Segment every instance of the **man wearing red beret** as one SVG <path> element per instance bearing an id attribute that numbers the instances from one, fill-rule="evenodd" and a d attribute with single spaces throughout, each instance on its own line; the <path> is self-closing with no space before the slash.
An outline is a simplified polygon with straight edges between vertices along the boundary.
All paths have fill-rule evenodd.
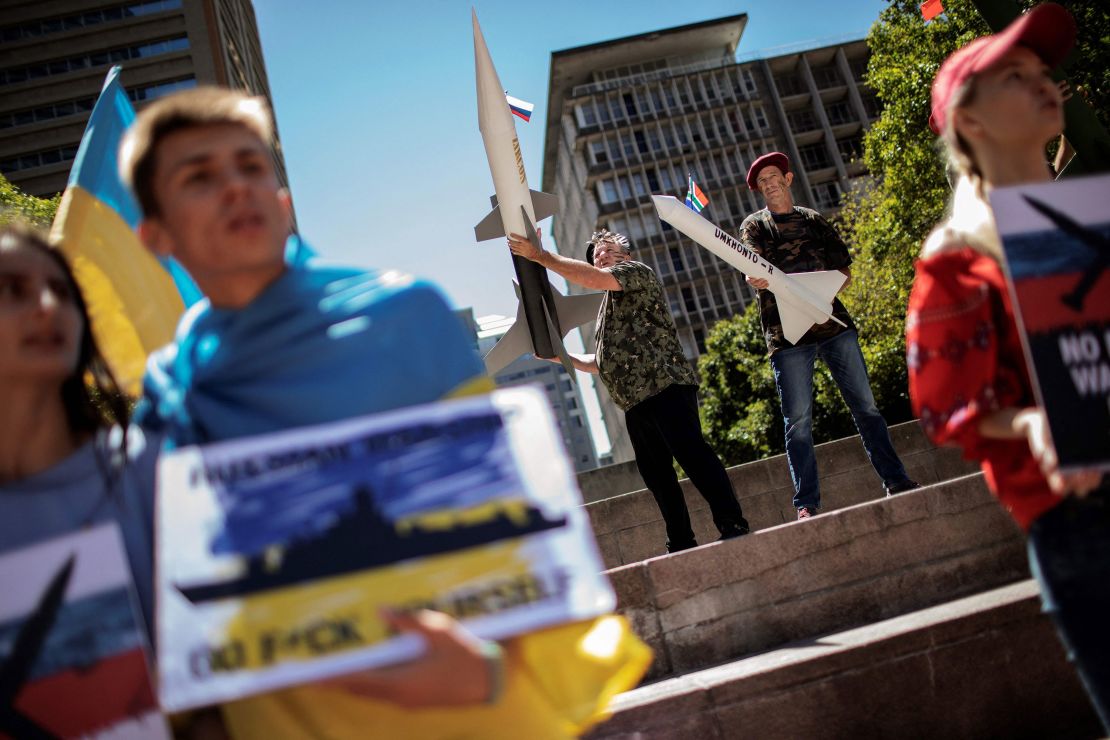
<path id="1" fill-rule="evenodd" d="M 785 424 L 786 452 L 795 491 L 793 502 L 799 519 L 812 518 L 820 509 L 820 493 L 812 434 L 813 374 L 816 357 L 823 358 L 849 407 L 870 460 L 889 495 L 920 487 L 909 478 L 892 444 L 887 425 L 876 406 L 853 321 L 839 299 L 833 299 L 833 314 L 844 326 L 831 320 L 814 326 L 793 345 L 784 338 L 777 302 L 765 279 L 747 276 L 746 281 L 758 291 L 761 321 L 778 390 Z M 790 188 L 794 180 L 787 155 L 773 151 L 754 161 L 747 174 L 748 187 L 761 194 L 767 207 L 747 217 L 740 227 L 740 241 L 786 273 L 838 270 L 851 278 L 849 250 L 833 227 L 814 210 L 794 205 Z"/>

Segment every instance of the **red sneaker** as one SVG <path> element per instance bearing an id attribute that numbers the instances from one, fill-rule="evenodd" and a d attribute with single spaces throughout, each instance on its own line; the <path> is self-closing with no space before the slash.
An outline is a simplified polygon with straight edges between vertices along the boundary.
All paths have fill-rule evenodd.
<path id="1" fill-rule="evenodd" d="M 817 515 L 819 511 L 815 508 L 807 507 L 802 507 L 797 510 L 797 519 L 800 520 L 811 518 Z"/>

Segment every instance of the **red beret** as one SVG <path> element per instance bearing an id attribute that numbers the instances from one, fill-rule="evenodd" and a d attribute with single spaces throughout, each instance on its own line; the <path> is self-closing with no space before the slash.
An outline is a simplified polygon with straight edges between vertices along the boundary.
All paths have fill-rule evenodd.
<path id="1" fill-rule="evenodd" d="M 930 127 L 935 133 L 941 134 L 946 124 L 947 109 L 953 94 L 972 76 L 988 69 L 996 63 L 1011 49 L 1019 45 L 1029 48 L 1048 66 L 1054 68 L 1062 62 L 1074 44 L 1077 25 L 1066 9 L 1054 3 L 1042 3 L 1018 18 L 1000 33 L 979 38 L 949 56 L 942 65 L 932 85 Z"/>
<path id="2" fill-rule="evenodd" d="M 776 166 L 784 175 L 790 171 L 790 163 L 788 158 L 784 153 L 778 152 L 771 152 L 756 159 L 752 164 L 748 171 L 746 178 L 746 182 L 750 190 L 757 191 L 758 189 L 756 182 L 759 173 L 765 168 L 769 166 Z"/>

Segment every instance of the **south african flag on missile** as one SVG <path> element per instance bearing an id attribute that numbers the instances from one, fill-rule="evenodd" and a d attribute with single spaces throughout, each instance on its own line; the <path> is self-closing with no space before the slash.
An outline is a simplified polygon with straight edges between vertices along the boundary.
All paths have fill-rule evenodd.
<path id="1" fill-rule="evenodd" d="M 699 214 L 709 202 L 709 199 L 699 187 L 690 175 L 688 175 L 688 190 L 685 200 L 685 205 Z"/>

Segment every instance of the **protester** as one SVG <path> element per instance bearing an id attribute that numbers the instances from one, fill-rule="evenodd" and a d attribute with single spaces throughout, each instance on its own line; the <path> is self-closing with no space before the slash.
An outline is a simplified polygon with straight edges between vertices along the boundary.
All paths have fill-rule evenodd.
<path id="1" fill-rule="evenodd" d="M 625 236 L 602 230 L 594 234 L 587 248 L 588 263 L 549 252 L 516 233 L 509 236 L 510 251 L 556 272 L 574 284 L 606 291 L 596 329 L 596 353 L 570 357 L 576 369 L 599 375 L 614 401 L 624 410 L 626 425 L 640 475 L 655 499 L 666 525 L 668 553 L 697 546 L 686 503 L 671 459 L 677 460 L 708 504 L 722 540 L 750 532 L 726 470 L 702 435 L 697 407 L 695 374 L 678 341 L 676 327 L 664 300 L 662 286 L 650 266 L 631 260 Z"/>
<path id="2" fill-rule="evenodd" d="M 0 551 L 5 552 L 113 520 L 120 527 L 148 635 L 151 623 L 153 466 L 156 445 L 147 445 L 140 430 L 127 430 L 129 409 L 92 337 L 85 303 L 64 257 L 36 233 L 24 227 L 0 228 Z"/>
<path id="3" fill-rule="evenodd" d="M 206 297 L 183 317 L 173 344 L 151 357 L 137 420 L 166 436 L 166 446 L 213 442 L 362 415 L 492 388 L 460 324 L 435 288 L 395 272 L 367 272 L 305 260 L 306 249 L 296 237 L 287 241 L 291 220 L 289 197 L 279 186 L 270 153 L 272 130 L 269 112 L 263 100 L 215 88 L 200 88 L 158 100 L 140 114 L 121 146 L 121 172 L 144 210 L 139 235 L 152 252 L 174 256 L 188 271 Z M 222 707 L 230 733 L 237 738 L 372 737 L 567 737 L 597 720 L 608 697 L 638 681 L 650 657 L 622 620 L 612 617 L 568 625 L 508 641 L 501 661 L 495 644 L 477 640 L 446 615 L 424 613 L 425 656 L 406 666 L 366 672 L 241 700 Z"/>
<path id="4" fill-rule="evenodd" d="M 992 188 L 1051 180 L 1044 145 L 1062 132 L 1063 116 L 1060 92 L 1048 73 L 1063 60 L 1074 43 L 1075 23 L 1061 6 L 1042 3 L 1000 32 L 974 41 L 946 58 L 933 83 L 930 126 L 941 136 L 957 177 L 949 216 L 926 240 L 917 267 L 907 321 L 909 380 L 913 405 L 927 433 L 936 443 L 959 445 L 968 458 L 980 460 L 987 483 L 1027 533 L 1031 568 L 1040 585 L 1044 607 L 1052 615 L 1106 730 L 1110 733 L 1110 639 L 1104 624 L 1110 607 L 1110 492 L 1106 488 L 1082 497 L 1098 485 L 1101 475 L 1093 470 L 1065 475 L 1057 467 L 1045 415 L 1035 402 L 1012 305 L 1001 267 L 1002 250 L 987 197 Z"/>
<path id="5" fill-rule="evenodd" d="M 852 317 L 838 298 L 833 300 L 833 316 L 844 325 L 831 320 L 814 326 L 793 345 L 784 336 L 777 300 L 766 279 L 749 276 L 745 280 L 758 291 L 761 321 L 784 417 L 787 459 L 795 492 L 793 502 L 799 520 L 819 514 L 821 499 L 812 429 L 814 366 L 818 355 L 824 360 L 848 406 L 867 453 L 889 496 L 920 487 L 909 478 L 892 444 L 888 427 L 876 405 Z M 791 188 L 794 178 L 787 155 L 774 151 L 755 160 L 747 172 L 747 187 L 760 193 L 767 207 L 748 216 L 740 226 L 739 240 L 785 273 L 838 270 L 851 279 L 849 250 L 833 227 L 815 211 L 794 204 Z"/>

